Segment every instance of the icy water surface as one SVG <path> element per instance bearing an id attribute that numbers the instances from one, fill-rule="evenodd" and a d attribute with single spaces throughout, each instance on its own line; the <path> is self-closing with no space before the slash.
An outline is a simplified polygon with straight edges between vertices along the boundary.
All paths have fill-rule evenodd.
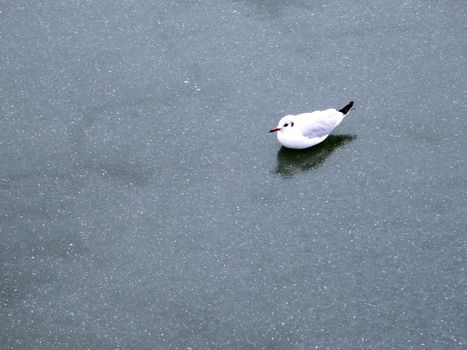
<path id="1" fill-rule="evenodd" d="M 0 4 L 0 119 L 0 349 L 465 349 L 467 344 L 466 205 L 467 6 L 464 1 L 339 2 L 335 1 L 208 1 L 11 1 Z M 357 106 L 325 142 L 309 150 L 294 151 L 281 148 L 269 131 L 283 115 L 343 106 L 353 99 Z"/>

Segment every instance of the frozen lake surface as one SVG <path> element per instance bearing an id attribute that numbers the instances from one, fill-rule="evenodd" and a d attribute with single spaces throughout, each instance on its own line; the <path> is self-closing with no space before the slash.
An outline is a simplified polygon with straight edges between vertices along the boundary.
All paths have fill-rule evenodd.
<path id="1" fill-rule="evenodd" d="M 461 0 L 439 1 L 428 0 L 355 2 L 290 0 L 119 1 L 10 1 L 0 4 L 0 119 L 0 349 L 462 349 L 467 347 L 466 217 L 467 3 Z M 269 131 L 283 115 L 344 106 L 353 99 L 356 108 L 322 145 L 303 151 L 284 150 Z"/>

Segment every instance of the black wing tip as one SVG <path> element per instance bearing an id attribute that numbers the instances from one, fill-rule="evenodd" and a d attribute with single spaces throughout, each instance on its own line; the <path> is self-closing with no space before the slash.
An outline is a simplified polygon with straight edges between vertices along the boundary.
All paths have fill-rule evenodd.
<path id="1" fill-rule="evenodd" d="M 350 101 L 346 106 L 339 110 L 339 112 L 343 113 L 345 115 L 350 111 L 353 106 L 354 102 L 355 101 Z"/>

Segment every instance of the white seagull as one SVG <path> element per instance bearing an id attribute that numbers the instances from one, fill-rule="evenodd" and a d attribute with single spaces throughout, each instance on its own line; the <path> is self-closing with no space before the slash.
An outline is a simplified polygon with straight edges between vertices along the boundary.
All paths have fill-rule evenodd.
<path id="1" fill-rule="evenodd" d="M 295 115 L 288 115 L 283 117 L 279 122 L 277 127 L 270 130 L 270 133 L 275 132 L 280 143 L 287 148 L 298 149 L 304 149 L 318 144 L 326 139 L 331 131 L 341 123 L 344 118 L 349 112 L 354 104 L 351 100 L 346 106 L 339 110 L 334 109 L 330 109 Z"/>

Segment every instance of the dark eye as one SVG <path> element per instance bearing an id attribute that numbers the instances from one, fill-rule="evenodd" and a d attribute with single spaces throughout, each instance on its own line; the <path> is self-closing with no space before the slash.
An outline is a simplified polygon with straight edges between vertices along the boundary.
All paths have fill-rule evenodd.
<path id="1" fill-rule="evenodd" d="M 288 125 L 288 123 L 286 123 L 285 122 L 284 127 L 287 127 Z"/>
<path id="2" fill-rule="evenodd" d="M 295 126 L 294 125 L 293 121 L 292 123 L 291 121 L 291 127 Z"/>

